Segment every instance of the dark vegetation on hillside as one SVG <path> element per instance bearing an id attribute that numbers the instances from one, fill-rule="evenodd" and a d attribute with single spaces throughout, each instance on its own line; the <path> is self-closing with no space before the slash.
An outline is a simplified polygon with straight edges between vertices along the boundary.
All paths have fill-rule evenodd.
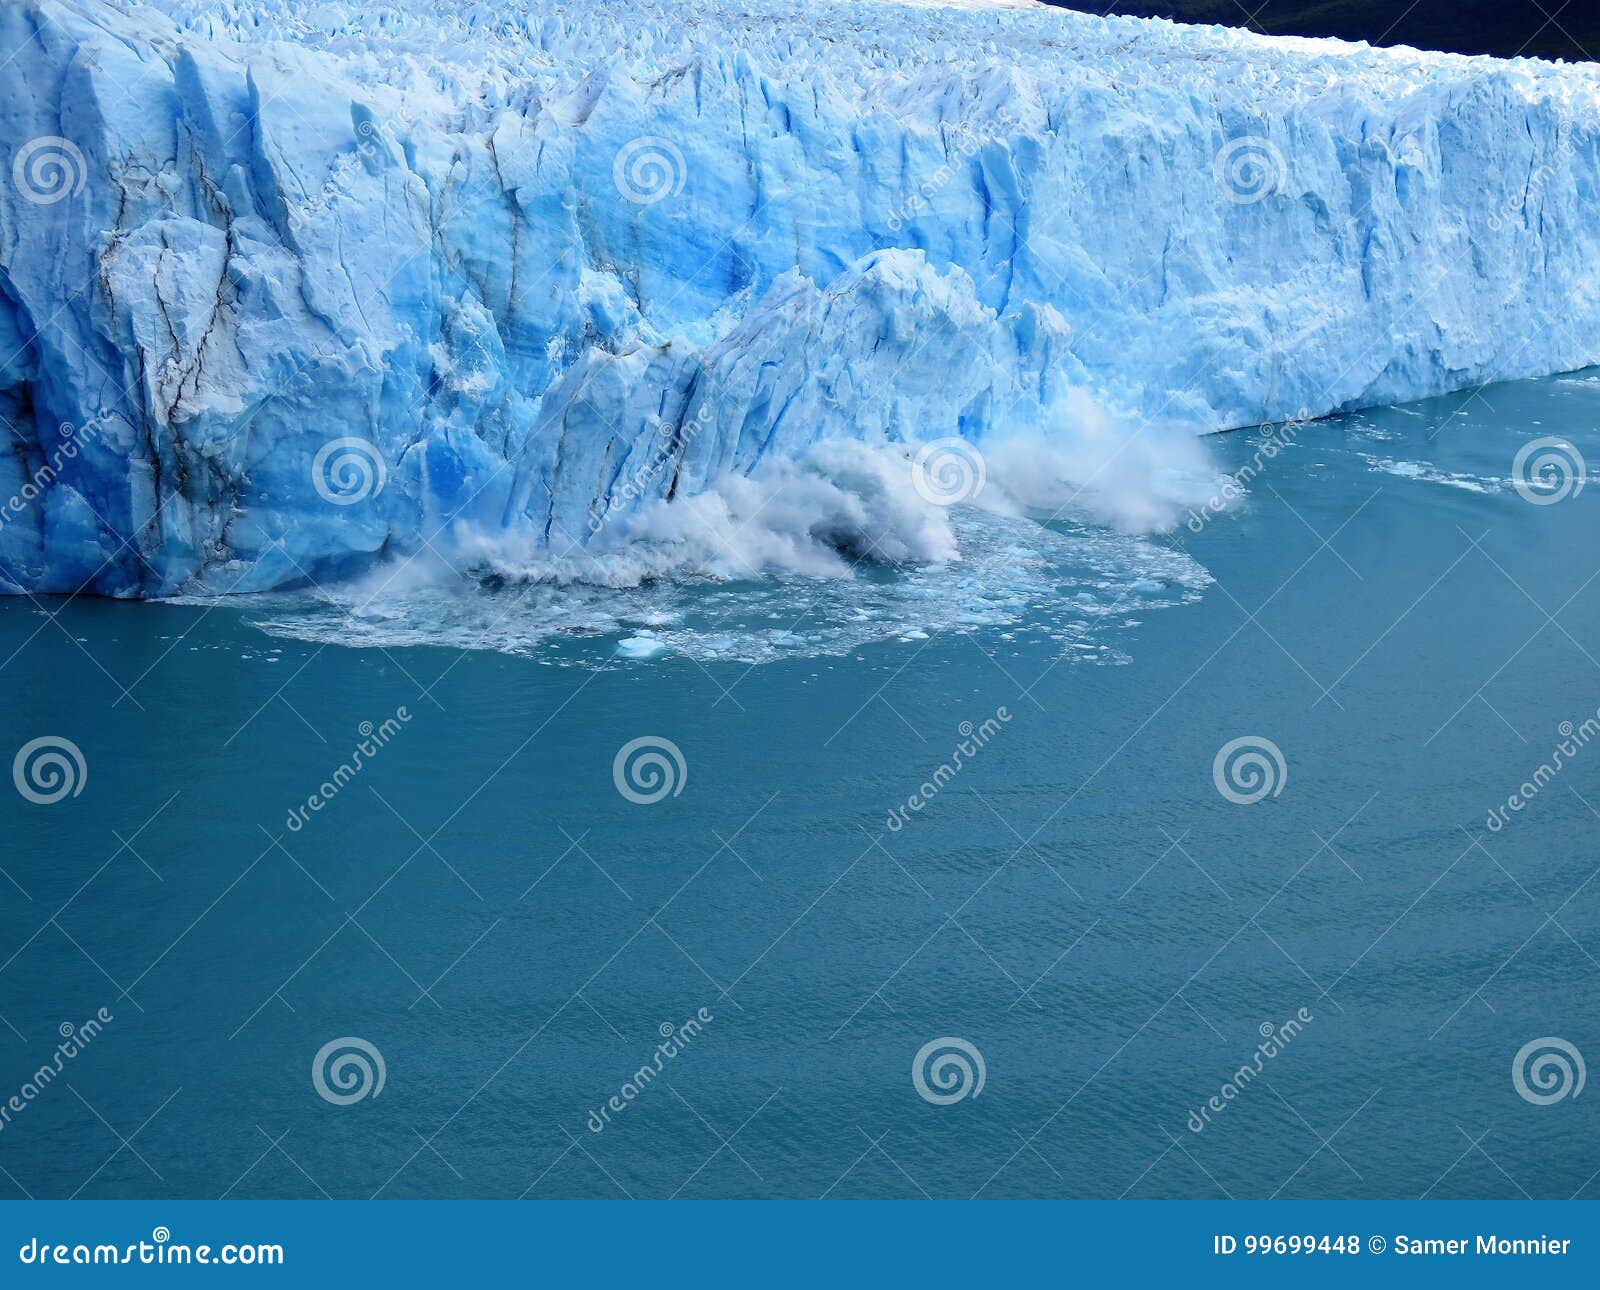
<path id="1" fill-rule="evenodd" d="M 1046 0 L 1081 11 L 1170 18 L 1179 21 L 1240 27 L 1271 35 L 1329 36 L 1379 45 L 1404 45 L 1451 52 L 1591 61 L 1600 55 L 1600 0 L 1248 0 Z"/>

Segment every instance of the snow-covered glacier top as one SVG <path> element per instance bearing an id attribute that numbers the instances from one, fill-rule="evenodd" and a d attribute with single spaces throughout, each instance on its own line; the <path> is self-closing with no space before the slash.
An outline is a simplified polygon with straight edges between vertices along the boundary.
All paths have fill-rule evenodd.
<path id="1" fill-rule="evenodd" d="M 847 95 L 835 105 L 849 114 L 870 105 L 917 112 L 923 124 L 1023 119 L 1023 104 L 1038 108 L 1069 85 L 1161 87 L 1213 103 L 1246 94 L 1280 110 L 1335 96 L 1335 103 L 1381 109 L 1421 88 L 1514 69 L 1532 97 L 1593 99 L 1600 81 L 1590 65 L 1554 65 L 1531 59 L 1506 61 L 1312 39 L 1263 37 L 1242 30 L 1082 13 L 1018 0 L 634 0 L 542 4 L 536 0 L 414 0 L 364 5 L 295 0 L 147 0 L 182 31 L 254 48 L 278 40 L 337 55 L 353 81 L 397 89 L 420 111 L 527 110 L 554 86 L 575 84 L 597 67 L 647 83 L 676 68 L 748 56 L 775 83 L 811 85 L 819 98 Z"/>
<path id="2" fill-rule="evenodd" d="M 339 577 L 422 551 L 443 561 L 539 551 L 548 565 L 627 550 L 639 577 L 694 524 L 740 530 L 785 514 L 767 547 L 819 546 L 895 559 L 951 558 L 954 540 L 895 474 L 926 440 L 972 444 L 1017 505 L 1047 475 L 1076 509 L 1125 528 L 1159 527 L 1202 456 L 1193 433 L 1392 401 L 1600 360 L 1600 74 L 1593 68 L 1466 58 L 1092 16 L 1033 5 L 845 0 L 308 3 L 304 0 L 10 0 L 0 11 L 0 409 L 12 437 L 0 483 L 0 588 L 147 595 L 258 589 Z"/>

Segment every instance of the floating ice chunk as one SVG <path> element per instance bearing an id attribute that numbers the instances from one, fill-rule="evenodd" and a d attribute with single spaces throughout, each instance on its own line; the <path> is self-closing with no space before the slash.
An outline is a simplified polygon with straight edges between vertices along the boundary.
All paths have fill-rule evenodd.
<path id="1" fill-rule="evenodd" d="M 667 649 L 665 642 L 655 637 L 642 635 L 625 638 L 618 643 L 617 652 L 620 657 L 639 659 L 654 657 Z"/>

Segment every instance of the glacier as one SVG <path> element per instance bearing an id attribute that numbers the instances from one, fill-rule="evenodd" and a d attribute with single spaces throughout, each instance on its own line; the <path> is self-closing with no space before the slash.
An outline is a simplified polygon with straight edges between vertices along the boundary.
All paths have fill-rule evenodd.
<path id="1" fill-rule="evenodd" d="M 781 496 L 810 545 L 796 554 L 773 527 L 756 559 L 825 573 L 829 550 L 901 560 L 953 558 L 954 532 L 941 511 L 916 510 L 895 471 L 925 442 L 971 443 L 1021 507 L 1040 471 L 1065 485 L 1053 498 L 1115 528 L 1159 530 L 1206 463 L 1202 433 L 1408 399 L 1600 361 L 1600 73 L 1592 67 L 1458 57 L 1084 15 L 1024 2 L 732 0 L 376 0 L 7 0 L 0 13 L 0 412 L 10 435 L 0 480 L 0 591 L 154 597 L 256 592 L 359 578 L 398 560 L 564 566 L 600 550 L 632 555 L 640 580 L 661 570 L 637 549 L 682 546 L 695 523 L 745 527 Z"/>

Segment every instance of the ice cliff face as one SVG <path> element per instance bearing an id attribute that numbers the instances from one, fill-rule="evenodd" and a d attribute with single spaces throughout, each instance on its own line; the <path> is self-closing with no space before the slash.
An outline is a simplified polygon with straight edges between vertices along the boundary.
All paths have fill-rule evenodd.
<path id="1" fill-rule="evenodd" d="M 1411 54 L 1027 8 L 794 0 L 311 3 L 300 0 L 7 0 L 0 12 L 0 417 L 9 427 L 0 493 L 0 589 L 143 595 L 258 589 L 355 573 L 379 558 L 500 534 L 566 553 L 654 499 L 680 499 L 835 438 L 904 443 L 956 435 L 989 446 L 1026 430 L 1069 448 L 1082 437 L 1109 446 L 1084 482 L 1181 425 L 1185 434 L 1400 399 L 1600 361 L 1600 76 L 1592 69 Z"/>

